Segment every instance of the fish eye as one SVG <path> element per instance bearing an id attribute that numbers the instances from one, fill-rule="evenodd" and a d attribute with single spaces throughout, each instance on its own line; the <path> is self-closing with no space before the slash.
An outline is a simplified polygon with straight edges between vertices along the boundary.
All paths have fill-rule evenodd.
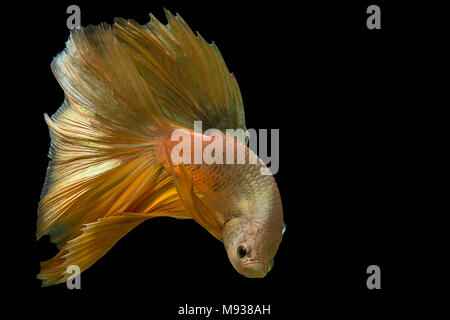
<path id="1" fill-rule="evenodd" d="M 237 254 L 240 259 L 244 258 L 247 254 L 247 249 L 243 246 L 239 246 L 237 250 Z"/>

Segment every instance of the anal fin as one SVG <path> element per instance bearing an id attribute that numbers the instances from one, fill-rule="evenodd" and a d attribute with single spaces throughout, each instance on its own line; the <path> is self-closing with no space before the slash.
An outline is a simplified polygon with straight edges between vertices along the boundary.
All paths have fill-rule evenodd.
<path id="1" fill-rule="evenodd" d="M 41 263 L 41 271 L 37 277 L 43 281 L 41 286 L 48 286 L 64 282 L 72 275 L 65 272 L 70 265 L 75 265 L 79 267 L 81 272 L 87 269 L 110 250 L 121 238 L 138 225 L 144 221 L 155 216 L 150 215 L 131 213 L 123 213 L 123 214 L 101 218 L 92 223 L 86 224 L 79 235 L 65 244 L 56 256 L 51 259 Z"/>

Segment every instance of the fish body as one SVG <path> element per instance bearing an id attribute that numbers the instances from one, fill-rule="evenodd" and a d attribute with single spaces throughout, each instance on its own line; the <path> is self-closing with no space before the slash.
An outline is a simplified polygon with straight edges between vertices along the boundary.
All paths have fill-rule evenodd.
<path id="1" fill-rule="evenodd" d="M 266 167 L 245 143 L 225 134 L 226 129 L 245 129 L 242 99 L 236 80 L 229 72 L 216 46 L 208 43 L 199 35 L 195 36 L 180 16 L 174 16 L 166 11 L 168 24 L 164 25 L 151 15 L 151 22 L 143 26 L 131 21 L 118 18 L 113 26 L 103 24 L 72 31 L 65 50 L 52 61 L 52 71 L 66 94 L 64 103 L 52 117 L 44 116 L 50 130 L 51 142 L 49 155 L 51 159 L 38 207 L 37 238 L 47 234 L 60 250 L 55 257 L 41 263 L 41 271 L 38 276 L 45 286 L 65 282 L 70 275 L 66 273 L 68 266 L 76 264 L 83 272 L 99 259 L 126 234 L 139 224 L 149 219 L 163 216 L 181 219 L 193 219 L 224 244 L 230 261 L 238 272 L 248 277 L 264 277 L 273 265 L 273 260 L 282 238 L 283 218 L 280 194 L 273 176 L 261 174 Z M 233 149 L 232 163 L 215 161 L 175 161 L 179 143 L 171 137 L 176 130 L 185 130 L 187 139 L 208 150 L 213 142 L 221 142 L 226 148 L 214 150 L 214 158 L 227 158 Z M 207 129 L 216 129 L 220 134 L 212 136 L 194 131 L 194 122 L 200 120 Z M 195 147 L 182 154 L 196 160 Z M 248 160 L 241 163 L 240 153 Z"/>
<path id="2" fill-rule="evenodd" d="M 267 167 L 248 146 L 232 136 L 211 137 L 192 132 L 184 138 L 190 140 L 190 146 L 194 145 L 196 139 L 200 141 L 203 151 L 214 142 L 214 138 L 222 140 L 219 145 L 224 146 L 222 156 L 218 157 L 223 163 L 209 163 L 202 161 L 198 164 L 183 164 L 183 170 L 192 177 L 193 189 L 199 193 L 205 195 L 202 199 L 206 206 L 218 212 L 214 214 L 208 214 L 215 218 L 212 223 L 197 221 L 219 239 L 223 241 L 230 260 L 236 270 L 249 277 L 264 277 L 273 265 L 273 258 L 281 240 L 283 221 L 281 197 L 275 180 L 272 175 L 262 174 Z M 170 158 L 166 155 L 172 155 L 174 147 L 177 143 L 166 139 L 158 148 L 159 159 L 169 167 Z M 247 251 L 246 259 L 238 257 L 237 252 L 242 246 Z M 192 154 L 187 158 L 192 161 L 195 157 L 194 148 L 190 148 Z M 227 153 L 232 153 L 230 164 L 226 163 Z M 256 160 L 255 163 L 250 163 L 252 159 Z M 242 155 L 239 161 L 239 151 Z M 267 243 L 265 239 L 271 239 Z"/>

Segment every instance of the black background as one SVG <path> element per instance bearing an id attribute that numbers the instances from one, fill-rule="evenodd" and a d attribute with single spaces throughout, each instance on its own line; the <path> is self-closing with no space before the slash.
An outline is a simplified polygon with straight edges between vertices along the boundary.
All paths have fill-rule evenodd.
<path id="1" fill-rule="evenodd" d="M 38 313 L 51 313 L 58 316 L 83 315 L 88 308 L 102 314 L 117 314 L 122 311 L 131 316 L 153 319 L 179 318 L 196 319 L 202 317 L 178 317 L 178 307 L 187 304 L 199 306 L 218 306 L 222 304 L 271 304 L 271 316 L 259 316 L 254 319 L 300 317 L 309 311 L 316 315 L 352 314 L 362 318 L 383 313 L 405 292 L 405 267 L 410 261 L 406 253 L 410 246 L 403 237 L 411 210 L 404 205 L 413 201 L 408 191 L 410 164 L 405 155 L 414 138 L 410 117 L 416 112 L 411 103 L 416 97 L 409 83 L 418 67 L 410 68 L 415 58 L 410 53 L 418 47 L 412 38 L 420 36 L 420 29 L 410 24 L 408 7 L 380 1 L 362 2 L 333 1 L 291 4 L 282 2 L 194 1 L 175 3 L 171 1 L 113 2 L 61 1 L 53 4 L 36 4 L 26 7 L 35 27 L 28 29 L 24 51 L 30 53 L 27 66 L 28 82 L 32 85 L 22 99 L 33 99 L 24 115 L 29 139 L 27 165 L 22 172 L 26 177 L 26 200 L 21 200 L 21 210 L 27 218 L 23 250 L 26 254 L 26 271 L 21 278 L 26 284 L 26 297 Z M 43 114 L 53 114 L 61 104 L 64 96 L 50 70 L 50 64 L 54 56 L 64 49 L 70 31 L 66 27 L 66 8 L 71 4 L 80 5 L 82 26 L 113 21 L 114 17 L 130 18 L 142 24 L 149 22 L 148 12 L 165 22 L 163 8 L 180 14 L 194 31 L 199 31 L 206 40 L 217 44 L 229 69 L 237 78 L 243 97 L 248 128 L 280 128 L 280 170 L 275 176 L 281 193 L 287 230 L 276 257 L 273 270 L 263 279 L 248 279 L 241 276 L 231 267 L 222 244 L 193 221 L 164 218 L 147 221 L 128 234 L 102 258 L 81 275 L 82 290 L 68 290 L 64 284 L 43 289 L 36 277 L 39 271 L 39 262 L 51 258 L 57 251 L 46 239 L 35 242 L 36 211 L 48 161 L 49 137 Z M 382 30 L 368 30 L 366 9 L 369 4 L 379 4 L 382 12 Z M 373 263 L 381 267 L 381 290 L 368 290 L 366 268 Z M 216 316 L 212 319 L 238 319 L 244 316 Z"/>

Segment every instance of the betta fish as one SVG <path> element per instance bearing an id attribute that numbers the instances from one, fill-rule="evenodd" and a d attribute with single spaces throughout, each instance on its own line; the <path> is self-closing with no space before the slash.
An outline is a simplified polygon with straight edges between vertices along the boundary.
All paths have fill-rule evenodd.
<path id="1" fill-rule="evenodd" d="M 146 220 L 158 217 L 171 217 L 181 219 L 193 219 L 224 245 L 230 262 L 239 273 L 249 278 L 262 278 L 270 271 L 284 231 L 282 205 L 279 191 L 273 176 L 261 174 L 261 170 L 268 167 L 259 159 L 254 163 L 235 164 L 174 162 L 171 155 L 177 143 L 170 136 L 177 129 L 186 130 L 188 138 L 197 139 L 207 148 L 212 138 L 194 130 L 194 121 L 202 121 L 203 127 L 216 129 L 223 134 L 214 137 L 230 150 L 243 148 L 246 158 L 258 156 L 244 142 L 226 135 L 226 129 L 246 129 L 241 93 L 234 75 L 230 73 L 216 45 L 205 41 L 198 33 L 194 34 L 183 19 L 166 11 L 167 24 L 162 24 L 151 14 L 149 24 L 141 25 L 131 20 L 116 18 L 113 25 L 104 23 L 71 31 L 65 50 L 53 59 L 51 68 L 65 95 L 63 105 L 50 117 L 45 113 L 45 120 L 49 128 L 51 140 L 49 154 L 50 160 L 38 208 L 37 239 L 47 234 L 60 250 L 54 257 L 42 263 L 38 277 L 44 286 L 65 282 L 71 275 L 65 272 L 70 265 L 77 265 L 83 272 L 104 255 L 126 234 Z"/>

